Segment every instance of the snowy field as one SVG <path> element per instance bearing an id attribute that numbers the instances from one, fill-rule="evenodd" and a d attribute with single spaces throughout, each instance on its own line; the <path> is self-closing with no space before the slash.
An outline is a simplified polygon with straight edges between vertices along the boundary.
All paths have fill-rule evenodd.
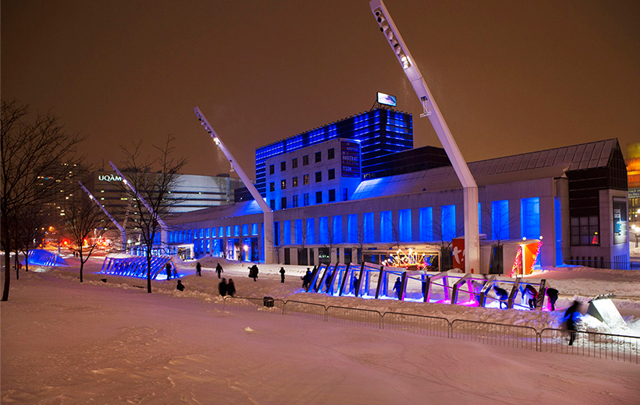
<path id="1" fill-rule="evenodd" d="M 298 316 L 241 311 L 229 306 L 223 309 L 217 290 L 218 279 L 213 269 L 219 259 L 203 259 L 203 277 L 194 275 L 195 262 L 177 263 L 186 290 L 175 291 L 175 281 L 153 281 L 153 294 L 146 293 L 144 280 L 98 274 L 103 258 L 92 260 L 85 268 L 85 283 L 78 283 L 78 259 L 68 258 L 69 268 L 35 268 L 16 279 L 12 274 L 10 301 L 2 303 L 2 345 L 1 376 L 3 404 L 413 404 L 501 403 L 638 404 L 640 396 L 640 366 L 621 362 L 483 344 L 469 341 L 425 336 L 322 321 Z M 371 309 L 531 326 L 536 328 L 557 327 L 562 312 L 520 311 L 328 296 L 301 292 L 300 277 L 307 267 L 286 266 L 286 282 L 280 284 L 279 265 L 261 266 L 257 283 L 248 277 L 247 265 L 223 262 L 223 277 L 235 279 L 238 296 L 279 298 Z M 640 272 L 565 268 L 534 274 L 534 278 L 546 278 L 549 285 L 560 290 L 560 308 L 575 298 L 587 300 L 598 294 L 616 293 L 615 301 L 627 324 L 625 334 L 638 334 L 640 314 Z M 589 320 L 588 329 L 619 333 Z"/>

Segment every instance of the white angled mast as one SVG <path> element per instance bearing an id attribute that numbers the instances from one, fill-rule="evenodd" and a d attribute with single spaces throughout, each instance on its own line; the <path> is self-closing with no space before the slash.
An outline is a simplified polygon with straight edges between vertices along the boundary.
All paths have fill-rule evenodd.
<path id="1" fill-rule="evenodd" d="M 477 185 L 427 85 L 382 0 L 373 0 L 369 3 L 372 12 L 383 34 L 391 47 L 410 82 L 423 107 L 422 117 L 428 117 L 463 187 L 464 207 L 465 263 L 465 272 L 470 273 L 474 271 L 479 274 L 479 229 L 478 206 L 478 194 Z"/>
<path id="2" fill-rule="evenodd" d="M 264 215 L 264 247 L 265 263 L 273 263 L 273 212 L 263 199 L 251 181 L 222 141 L 198 107 L 194 107 L 194 112 L 203 127 L 210 135 L 215 143 L 223 153 L 233 168 L 239 176 L 251 194 L 262 210 Z"/>
<path id="3" fill-rule="evenodd" d="M 120 225 L 106 209 L 92 194 L 80 181 L 78 183 L 84 191 L 88 194 L 89 198 L 97 204 L 107 217 L 111 220 L 113 224 L 117 227 L 121 234 L 121 249 L 124 253 L 126 250 L 126 231 L 124 227 Z"/>
<path id="4" fill-rule="evenodd" d="M 128 187 L 132 190 L 132 191 L 143 204 L 152 215 L 155 214 L 153 209 L 146 201 L 137 191 L 134 187 L 111 161 L 109 163 L 115 172 L 122 178 L 122 182 Z M 163 254 L 167 252 L 167 237 L 168 227 L 164 220 L 161 219 L 159 215 L 155 215 L 158 222 L 161 228 L 161 245 Z"/>

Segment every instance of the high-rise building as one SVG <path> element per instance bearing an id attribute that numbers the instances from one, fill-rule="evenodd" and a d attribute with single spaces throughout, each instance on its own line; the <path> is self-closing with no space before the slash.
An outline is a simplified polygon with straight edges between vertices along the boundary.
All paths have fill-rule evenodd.
<path id="1" fill-rule="evenodd" d="M 353 140 L 360 143 L 361 153 L 361 175 L 365 176 L 374 168 L 373 159 L 413 148 L 413 127 L 411 114 L 381 107 L 377 107 L 370 111 L 355 115 L 256 149 L 256 187 L 262 196 L 266 196 L 266 160 L 281 155 L 337 138 Z"/>

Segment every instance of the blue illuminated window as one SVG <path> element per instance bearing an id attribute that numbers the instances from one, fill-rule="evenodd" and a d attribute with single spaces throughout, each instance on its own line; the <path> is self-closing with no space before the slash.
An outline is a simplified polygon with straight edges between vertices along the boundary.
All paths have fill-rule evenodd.
<path id="1" fill-rule="evenodd" d="M 338 216 L 333 216 L 333 242 L 336 243 L 342 243 L 342 216 L 340 215 L 336 215 Z"/>
<path id="2" fill-rule="evenodd" d="M 561 206 L 561 202 L 560 198 L 556 197 L 554 203 L 555 228 L 556 250 L 556 267 L 564 264 L 562 252 L 562 227 Z"/>
<path id="3" fill-rule="evenodd" d="M 358 243 L 358 237 L 357 218 L 357 214 L 350 214 L 352 215 L 348 215 L 347 224 L 348 239 L 348 243 Z"/>
<path id="4" fill-rule="evenodd" d="M 530 239 L 538 239 L 540 236 L 540 204 L 538 196 L 533 198 L 521 199 L 521 236 Z"/>
<path id="5" fill-rule="evenodd" d="M 433 241 L 433 216 L 432 207 L 427 207 L 423 208 L 420 208 L 419 212 L 420 234 L 420 241 Z"/>
<path id="6" fill-rule="evenodd" d="M 329 242 L 328 221 L 328 217 L 320 217 L 319 220 L 319 243 L 322 244 L 328 244 Z"/>
<path id="7" fill-rule="evenodd" d="M 249 234 L 249 225 L 247 224 L 243 224 L 242 227 L 242 235 L 244 236 L 248 236 Z"/>
<path id="8" fill-rule="evenodd" d="M 306 221 L 306 234 L 307 244 L 315 244 L 315 223 L 314 218 L 308 218 Z"/>
<path id="9" fill-rule="evenodd" d="M 231 237 L 232 236 L 231 231 L 231 226 L 226 226 L 226 235 L 227 237 Z"/>
<path id="10" fill-rule="evenodd" d="M 219 227 L 218 231 L 218 235 L 220 238 L 224 237 L 224 227 L 220 226 L 222 227 Z"/>
<path id="11" fill-rule="evenodd" d="M 412 239 L 411 213 L 411 209 L 405 209 L 403 210 L 399 210 L 399 237 L 400 241 L 407 242 L 411 241 Z"/>
<path id="12" fill-rule="evenodd" d="M 364 243 L 373 243 L 375 238 L 374 229 L 374 213 L 363 213 L 363 239 Z"/>
<path id="13" fill-rule="evenodd" d="M 208 238 L 209 238 L 210 234 L 210 230 L 209 228 L 205 228 L 205 237 Z"/>
<path id="14" fill-rule="evenodd" d="M 233 230 L 234 237 L 235 236 L 240 236 L 240 226 L 238 225 L 234 225 Z"/>
<path id="15" fill-rule="evenodd" d="M 258 234 L 258 224 L 253 222 L 251 230 L 252 236 L 257 236 Z"/>
<path id="16" fill-rule="evenodd" d="M 503 200 L 499 201 L 493 201 L 492 204 L 491 218 L 492 230 L 492 240 L 508 240 L 510 236 L 509 229 L 509 207 L 508 200 Z"/>
<path id="17" fill-rule="evenodd" d="M 441 235 L 443 241 L 449 241 L 456 237 L 456 226 L 455 209 L 455 205 L 441 206 Z"/>
<path id="18" fill-rule="evenodd" d="M 302 226 L 302 219 L 296 219 L 294 223 L 295 240 L 295 244 L 299 245 L 303 243 Z"/>
<path id="19" fill-rule="evenodd" d="M 283 231 L 284 237 L 284 245 L 291 245 L 291 221 L 287 220 L 285 221 L 284 222 L 284 233 Z"/>
<path id="20" fill-rule="evenodd" d="M 392 211 L 382 211 L 380 214 L 380 242 L 393 242 L 392 223 Z"/>

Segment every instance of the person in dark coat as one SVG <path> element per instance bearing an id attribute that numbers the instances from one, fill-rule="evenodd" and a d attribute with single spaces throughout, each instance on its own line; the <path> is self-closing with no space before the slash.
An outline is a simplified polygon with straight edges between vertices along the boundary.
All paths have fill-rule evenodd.
<path id="1" fill-rule="evenodd" d="M 221 265 L 219 264 L 221 263 L 217 263 L 216 269 L 216 273 L 217 273 L 219 279 L 221 278 L 221 274 L 223 271 L 223 269 Z"/>
<path id="2" fill-rule="evenodd" d="M 396 291 L 396 294 L 399 299 L 400 297 L 401 291 L 402 289 L 402 285 L 400 277 L 397 277 L 397 278 L 394 284 L 393 291 Z"/>
<path id="3" fill-rule="evenodd" d="M 359 284 L 359 280 L 356 274 L 354 272 L 352 280 L 352 288 L 354 295 L 357 295 Z"/>
<path id="4" fill-rule="evenodd" d="M 507 309 L 507 303 L 505 302 L 508 298 L 508 293 L 505 289 L 501 288 L 496 285 L 494 285 L 494 290 L 498 299 L 500 302 L 500 308 L 503 309 L 503 304 L 505 309 L 506 307 Z"/>
<path id="5" fill-rule="evenodd" d="M 282 266 L 279 272 L 281 276 L 281 283 L 284 283 L 285 279 L 285 270 Z"/>
<path id="6" fill-rule="evenodd" d="M 178 279 L 176 289 L 180 291 L 184 291 L 185 287 L 182 283 L 180 279 L 179 281 Z"/>
<path id="7" fill-rule="evenodd" d="M 167 280 L 170 280 L 171 278 L 171 264 L 168 262 L 166 265 Z"/>
<path id="8" fill-rule="evenodd" d="M 201 276 L 201 264 L 198 262 L 197 261 L 196 268 L 196 272 L 197 276 Z"/>
<path id="9" fill-rule="evenodd" d="M 228 290 L 228 286 L 225 278 L 222 278 L 222 280 L 219 284 L 219 292 L 222 297 L 226 296 Z"/>
<path id="10" fill-rule="evenodd" d="M 527 284 L 525 288 L 525 292 L 528 298 L 528 304 L 531 310 L 536 308 L 536 304 L 538 293 L 535 288 L 531 285 Z"/>
<path id="11" fill-rule="evenodd" d="M 226 288 L 227 288 L 227 294 L 232 297 L 233 297 L 236 291 L 235 285 L 232 279 L 229 279 L 229 281 Z"/>
<path id="12" fill-rule="evenodd" d="M 254 282 L 258 281 L 256 280 L 258 276 L 259 270 L 257 266 L 257 265 L 254 264 L 250 269 L 249 273 L 249 277 L 254 279 Z"/>
<path id="13" fill-rule="evenodd" d="M 555 304 L 558 298 L 558 294 L 559 294 L 558 290 L 553 288 L 547 288 L 547 290 L 546 290 L 550 305 L 551 305 L 551 311 L 555 311 Z"/>
<path id="14" fill-rule="evenodd" d="M 580 305 L 579 301 L 574 300 L 571 306 L 565 311 L 564 318 L 564 326 L 569 332 L 570 337 L 569 341 L 569 345 L 573 345 L 576 335 L 576 315 L 578 312 Z"/>
<path id="15" fill-rule="evenodd" d="M 308 268 L 305 275 L 302 277 L 301 278 L 303 282 L 302 287 L 302 288 L 307 289 L 311 281 L 311 277 L 312 277 L 310 269 Z"/>

